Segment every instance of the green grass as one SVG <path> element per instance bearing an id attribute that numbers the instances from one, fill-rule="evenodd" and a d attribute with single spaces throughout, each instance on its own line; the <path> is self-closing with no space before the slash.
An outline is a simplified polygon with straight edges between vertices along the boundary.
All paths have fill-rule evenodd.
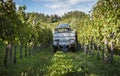
<path id="1" fill-rule="evenodd" d="M 50 49 L 51 49 L 50 47 L 46 49 L 39 50 L 39 52 L 34 55 L 25 57 L 24 54 L 22 59 L 20 59 L 19 54 L 19 48 L 17 48 L 17 62 L 16 64 L 12 63 L 8 63 L 8 66 L 6 67 L 5 68 L 3 64 L 5 49 L 5 45 L 3 44 L 1 48 L 0 46 L 0 52 L 1 50 L 0 57 L 0 76 L 34 76 L 35 74 L 39 74 L 39 76 L 44 75 L 42 74 L 46 74 L 47 70 L 47 68 L 51 63 L 51 61 L 50 61 L 53 55 L 53 54 Z"/>
<path id="2" fill-rule="evenodd" d="M 107 64 L 103 63 L 102 58 L 101 60 L 97 60 L 97 56 L 87 55 L 83 52 L 80 52 L 80 51 L 76 53 L 71 52 L 65 53 L 61 52 L 57 52 L 54 56 L 51 61 L 52 61 L 52 65 L 49 67 L 49 71 L 48 76 L 118 76 L 120 75 L 119 71 L 120 72 L 119 68 L 120 68 L 119 62 L 120 64 L 120 57 L 118 56 L 113 57 L 115 58 L 114 62 L 111 64 Z"/>
<path id="3" fill-rule="evenodd" d="M 8 67 L 4 67 L 3 64 L 3 60 L 4 56 L 5 46 L 4 46 L 0 44 L 0 45 L 4 47 L 0 47 L 0 51 L 3 53 L 0 53 L 0 76 L 120 76 L 120 57 L 118 56 L 114 56 L 114 62 L 110 64 L 106 64 L 101 60 L 103 59 L 97 60 L 97 55 L 88 55 L 86 54 L 82 51 L 78 51 L 74 53 L 75 52 L 69 52 L 63 53 L 62 51 L 58 51 L 54 54 L 52 53 L 51 48 L 51 47 L 44 49 L 40 49 L 38 53 L 37 53 L 33 56 L 23 57 L 23 59 L 20 59 L 18 53 L 17 56 L 17 64 L 9 64 Z"/>

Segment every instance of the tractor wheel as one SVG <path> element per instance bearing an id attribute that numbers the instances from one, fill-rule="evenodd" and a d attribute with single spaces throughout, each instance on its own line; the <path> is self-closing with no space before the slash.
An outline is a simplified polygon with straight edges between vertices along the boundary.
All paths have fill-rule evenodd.
<path id="1" fill-rule="evenodd" d="M 76 48 L 74 47 L 71 48 L 72 52 L 76 52 Z"/>
<path id="2" fill-rule="evenodd" d="M 58 49 L 57 47 L 53 47 L 53 53 L 56 53 Z"/>

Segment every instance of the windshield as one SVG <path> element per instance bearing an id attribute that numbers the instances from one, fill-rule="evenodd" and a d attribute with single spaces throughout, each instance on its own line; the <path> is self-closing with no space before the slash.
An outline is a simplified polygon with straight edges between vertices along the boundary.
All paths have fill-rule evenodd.
<path id="1" fill-rule="evenodd" d="M 60 28 L 62 29 L 57 29 L 57 32 L 61 32 L 59 33 L 64 32 L 68 32 L 70 30 L 67 28 Z"/>
<path id="2" fill-rule="evenodd" d="M 69 38 L 65 39 L 66 38 L 62 38 L 58 40 L 61 42 L 68 42 L 70 39 Z"/>

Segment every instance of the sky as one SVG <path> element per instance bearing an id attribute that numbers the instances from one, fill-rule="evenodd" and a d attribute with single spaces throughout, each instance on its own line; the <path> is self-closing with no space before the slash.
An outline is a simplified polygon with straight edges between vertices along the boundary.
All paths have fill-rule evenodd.
<path id="1" fill-rule="evenodd" d="M 65 13 L 69 12 L 70 11 L 78 10 L 86 13 L 90 13 L 89 12 L 96 3 L 98 0 L 14 0 L 14 1 L 16 4 L 17 9 L 19 6 L 23 6 L 24 5 L 28 8 L 24 11 L 27 12 L 35 12 L 47 14 L 49 15 L 56 14 L 60 16 L 61 16 Z"/>

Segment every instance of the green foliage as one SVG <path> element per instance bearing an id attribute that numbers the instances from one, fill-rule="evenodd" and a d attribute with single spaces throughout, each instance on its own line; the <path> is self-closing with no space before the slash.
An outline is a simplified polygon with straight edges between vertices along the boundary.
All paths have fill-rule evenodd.
<path id="1" fill-rule="evenodd" d="M 80 19 L 86 16 L 87 15 L 83 12 L 79 11 L 75 10 L 77 11 L 72 11 L 65 13 L 62 17 L 62 19 L 68 19 L 71 18 L 69 19 L 73 18 Z"/>
<path id="2" fill-rule="evenodd" d="M 102 47 L 106 38 L 109 42 L 114 42 L 114 49 L 115 54 L 118 54 L 120 50 L 120 45 L 119 47 L 120 41 L 120 8 L 120 0 L 99 0 L 93 8 L 92 13 L 92 18 L 90 18 L 91 16 L 82 12 L 78 11 L 72 11 L 67 13 L 61 17 L 60 17 L 56 15 L 51 15 L 51 16 L 40 13 L 25 13 L 26 6 L 20 6 L 17 12 L 16 10 L 15 3 L 11 0 L 1 0 L 0 3 L 0 49 L 2 53 L 0 55 L 0 62 L 4 61 L 3 60 L 5 44 L 1 43 L 5 41 L 16 44 L 20 44 L 24 46 L 43 46 L 49 43 L 51 43 L 52 39 L 52 31 L 50 31 L 56 27 L 59 23 L 68 23 L 72 26 L 71 27 L 77 30 L 77 34 L 79 42 L 79 43 L 84 44 L 90 44 L 91 42 L 97 45 L 100 44 Z M 92 56 L 89 56 L 81 52 L 74 53 L 68 52 L 70 53 L 63 53 L 58 51 L 53 57 L 52 51 L 51 53 L 50 51 L 51 47 L 49 50 L 43 50 L 35 56 L 25 59 L 21 60 L 23 61 L 18 60 L 18 64 L 14 65 L 12 65 L 6 69 L 7 68 L 3 67 L 2 63 L 0 63 L 1 68 L 0 69 L 0 75 L 4 75 L 3 76 L 12 74 L 16 76 L 16 75 L 20 75 L 31 76 L 36 75 L 40 76 L 44 75 L 61 76 L 71 76 L 69 75 L 76 76 L 74 75 L 79 76 L 79 75 L 84 76 L 116 76 L 120 75 L 120 69 L 119 71 L 120 65 L 119 67 L 120 61 L 120 57 L 118 56 L 114 56 L 114 59 L 115 63 L 109 64 L 108 65 L 104 64 L 101 60 L 97 61 L 96 57 Z"/>
<path id="3" fill-rule="evenodd" d="M 27 13 L 28 17 L 27 15 L 28 19 L 30 17 L 37 21 L 39 21 L 45 23 L 52 23 L 57 22 L 61 20 L 61 17 L 55 14 L 53 15 L 48 16 L 50 15 L 46 15 L 42 13 L 36 13 L 32 12 L 34 13 Z"/>
<path id="4" fill-rule="evenodd" d="M 48 67 L 48 73 L 45 74 L 45 76 L 69 76 L 69 75 L 72 76 L 108 76 L 119 75 L 119 72 L 118 71 L 120 71 L 119 69 L 114 66 L 116 66 L 120 67 L 119 64 L 119 57 L 117 56 L 115 56 L 115 63 L 106 65 L 107 64 L 105 64 L 100 60 L 99 62 L 95 56 L 93 56 L 87 55 L 82 52 L 72 53 L 73 52 L 64 53 L 60 51 L 58 51 L 55 55 L 54 53 L 54 58 L 53 56 L 51 60 L 52 64 Z M 114 71 L 115 69 L 116 71 Z"/>
<path id="5" fill-rule="evenodd" d="M 0 30 L 0 39 L 1 37 L 2 41 L 5 41 L 9 43 L 13 43 L 16 44 L 16 43 L 24 45 L 31 45 L 29 44 L 34 45 L 35 44 L 39 45 L 43 43 L 45 44 L 49 42 L 49 44 L 52 40 L 52 33 L 50 29 L 45 25 L 47 24 L 42 24 L 41 20 L 38 19 L 41 19 L 37 17 L 39 17 L 37 13 L 36 14 L 34 13 L 30 14 L 30 16 L 24 12 L 26 8 L 25 4 L 24 6 L 20 6 L 17 12 L 16 9 L 15 4 L 12 0 L 8 0 L 6 1 L 0 1 L 0 16 L 1 14 L 0 19 L 0 24 L 1 22 L 0 27 L 1 25 Z M 40 17 L 42 15 L 41 13 Z"/>
<path id="6" fill-rule="evenodd" d="M 77 53 L 70 52 L 64 53 L 61 51 L 59 51 L 54 54 L 51 51 L 51 49 L 53 48 L 49 47 L 45 49 L 39 49 L 39 52 L 35 54 L 37 55 L 26 57 L 23 56 L 22 61 L 19 57 L 19 48 L 17 48 L 17 64 L 9 64 L 9 66 L 7 68 L 2 65 L 4 64 L 0 63 L 0 75 L 3 76 L 25 76 L 23 75 L 30 76 L 36 75 L 39 76 L 72 76 L 116 76 L 120 75 L 120 57 L 118 56 L 114 56 L 115 60 L 114 59 L 114 63 L 106 65 L 103 61 L 99 60 L 99 62 L 96 57 L 97 56 L 86 55 L 84 52 L 80 51 L 75 52 Z M 4 45 L 1 41 L 0 44 L 2 47 L 0 46 L 1 53 L 0 54 L 0 62 L 2 62 L 3 61 L 4 53 L 5 46 L 2 45 Z"/>
<path id="7" fill-rule="evenodd" d="M 0 21 L 1 25 L 0 23 L 1 28 L 0 26 L 0 31 L 1 35 L 0 33 L 1 36 L 0 37 L 4 40 L 8 40 L 8 42 L 12 41 L 14 39 L 15 33 L 14 31 L 16 23 L 13 19 L 16 17 L 15 8 L 15 4 L 11 1 L 13 0 L 7 0 L 6 2 L 2 1 L 0 1 L 1 5 L 0 7 L 1 7 L 0 11 L 1 9 L 0 13 L 1 13 L 0 19 L 1 23 Z"/>
<path id="8" fill-rule="evenodd" d="M 8 60 L 8 66 L 6 67 L 5 68 L 3 62 L 5 50 L 6 47 L 4 43 L 2 42 L 0 42 L 0 52 L 1 50 L 0 57 L 0 76 L 22 76 L 26 75 L 28 76 L 32 76 L 36 74 L 39 74 L 40 76 L 47 73 L 47 68 L 51 63 L 50 61 L 53 55 L 50 50 L 52 48 L 48 47 L 47 49 L 41 49 L 37 50 L 40 52 L 38 52 L 34 55 L 28 56 L 26 57 L 24 56 L 25 52 L 25 48 L 22 49 L 23 53 L 22 54 L 22 59 L 20 59 L 20 49 L 18 45 L 17 44 L 16 56 L 17 62 L 16 64 L 12 63 L 9 63 L 9 57 Z M 28 51 L 27 49 L 27 53 L 28 55 Z M 31 49 L 30 46 L 29 48 Z M 14 48 L 13 49 L 14 51 Z"/>
<path id="9" fill-rule="evenodd" d="M 78 26 L 77 25 L 78 36 L 79 42 L 82 43 L 89 44 L 89 43 L 91 40 L 92 37 L 92 42 L 96 43 L 96 44 L 100 43 L 98 44 L 103 45 L 105 38 L 107 38 L 108 42 L 112 41 L 114 44 L 114 46 L 117 46 L 119 44 L 120 32 L 120 27 L 119 29 L 120 25 L 119 27 L 120 23 L 120 18 L 118 18 L 120 14 L 119 15 L 120 11 L 120 8 L 119 10 L 120 6 L 120 1 L 116 0 L 115 1 L 113 0 L 103 0 L 105 1 L 99 0 L 95 5 L 93 8 L 91 15 L 92 13 L 92 18 L 91 16 L 87 16 L 80 20 L 81 21 L 76 22 Z M 112 38 L 111 36 L 112 34 Z M 116 49 L 118 49 L 117 47 Z M 110 48 L 110 45 L 109 46 Z"/>

